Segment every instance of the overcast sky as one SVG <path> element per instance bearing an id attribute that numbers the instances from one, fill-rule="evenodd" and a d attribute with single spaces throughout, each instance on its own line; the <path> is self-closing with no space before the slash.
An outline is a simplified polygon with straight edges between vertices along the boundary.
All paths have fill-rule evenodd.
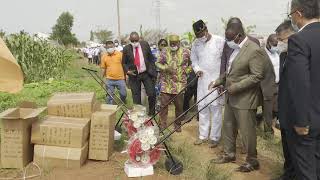
<path id="1" fill-rule="evenodd" d="M 50 33 L 51 29 L 59 15 L 64 11 L 68 11 L 72 13 L 75 19 L 73 31 L 81 41 L 89 39 L 89 32 L 96 29 L 107 28 L 117 34 L 116 0 L 0 0 L 2 7 L 0 11 L 0 28 L 10 33 L 22 30 L 32 33 L 42 32 L 45 33 Z M 241 18 L 245 25 L 257 25 L 256 33 L 266 35 L 273 32 L 277 25 L 280 24 L 285 17 L 289 0 L 161 0 L 161 27 L 166 28 L 168 32 L 172 32 L 180 34 L 191 30 L 192 21 L 201 18 L 208 22 L 209 31 L 222 34 L 222 28 L 221 17 L 227 18 L 231 16 L 237 16 Z M 156 28 L 155 15 L 154 0 L 120 0 L 120 5 L 122 34 L 134 31 L 138 31 L 141 23 L 144 29 L 152 28 Z"/>

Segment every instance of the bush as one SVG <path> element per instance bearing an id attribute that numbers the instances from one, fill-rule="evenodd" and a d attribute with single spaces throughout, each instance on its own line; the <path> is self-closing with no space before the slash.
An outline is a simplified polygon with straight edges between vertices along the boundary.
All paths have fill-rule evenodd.
<path id="1" fill-rule="evenodd" d="M 62 76 L 69 65 L 72 59 L 74 59 L 74 53 L 61 47 L 54 46 L 47 41 L 39 38 L 35 36 L 32 36 L 22 31 L 17 34 L 12 34 L 4 38 L 8 47 L 17 60 L 22 69 L 25 78 L 25 82 L 36 82 L 44 80 L 48 80 L 50 78 L 58 78 Z"/>

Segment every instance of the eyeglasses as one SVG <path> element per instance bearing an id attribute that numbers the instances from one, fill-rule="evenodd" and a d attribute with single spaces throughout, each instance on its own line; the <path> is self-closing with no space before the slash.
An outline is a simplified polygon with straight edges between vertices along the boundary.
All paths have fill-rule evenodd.
<path id="1" fill-rule="evenodd" d="M 296 10 L 292 12 L 289 14 L 288 13 L 288 18 L 291 19 L 292 19 L 292 15 L 301 10 L 297 9 Z"/>

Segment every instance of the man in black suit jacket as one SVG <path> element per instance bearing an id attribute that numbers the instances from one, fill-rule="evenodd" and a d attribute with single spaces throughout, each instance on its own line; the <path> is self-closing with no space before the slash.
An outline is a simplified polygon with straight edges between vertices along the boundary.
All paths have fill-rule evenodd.
<path id="1" fill-rule="evenodd" d="M 318 20 L 319 16 L 319 10 L 317 0 L 292 0 L 290 17 L 291 17 L 293 26 L 298 28 L 299 32 L 291 36 L 288 43 L 288 56 L 284 64 L 281 80 L 280 91 L 281 91 L 280 98 L 280 109 L 281 127 L 288 129 L 287 136 L 288 145 L 291 150 L 295 170 L 297 175 L 297 179 L 302 180 L 313 180 L 320 179 L 320 83 L 320 53 L 319 49 L 320 45 L 320 24 Z"/>
<path id="2" fill-rule="evenodd" d="M 283 81 L 287 81 L 286 79 L 282 78 L 283 67 L 285 60 L 286 62 L 288 51 L 288 38 L 295 33 L 290 20 L 286 20 L 277 27 L 276 32 L 278 40 L 278 46 L 280 53 L 280 65 L 279 69 L 280 81 L 281 90 L 287 90 L 283 88 L 283 86 L 285 82 Z M 286 133 L 289 129 L 283 125 L 281 125 L 280 129 L 281 131 L 281 137 L 283 150 L 284 160 L 284 167 L 283 169 L 284 173 L 276 180 L 291 180 L 295 179 L 296 175 L 293 164 L 293 159 L 291 155 L 290 150 L 288 146 L 288 142 L 286 137 Z M 281 96 L 279 97 L 284 97 L 287 93 L 286 91 L 284 92 L 280 91 L 282 92 L 279 92 Z M 279 113 L 283 110 L 280 108 L 285 107 L 286 107 L 286 101 L 285 104 L 279 107 Z M 284 119 L 280 118 L 280 123 L 286 120 L 284 120 Z M 282 100 L 281 103 L 283 103 L 284 102 Z"/>
<path id="3" fill-rule="evenodd" d="M 126 46 L 123 50 L 123 57 L 122 61 L 125 72 L 129 77 L 129 83 L 131 88 L 133 100 L 133 104 L 141 104 L 141 83 L 143 83 L 148 97 L 149 109 L 149 115 L 155 114 L 156 93 L 155 92 L 155 80 L 157 76 L 156 67 L 155 68 L 154 58 L 149 45 L 147 42 L 141 40 L 137 32 L 132 32 L 130 35 L 131 44 Z"/>

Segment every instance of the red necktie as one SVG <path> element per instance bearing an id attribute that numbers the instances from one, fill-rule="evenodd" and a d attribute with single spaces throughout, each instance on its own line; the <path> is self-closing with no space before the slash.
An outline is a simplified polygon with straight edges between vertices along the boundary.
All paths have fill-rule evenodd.
<path id="1" fill-rule="evenodd" d="M 134 63 L 136 66 L 139 72 L 140 68 L 140 60 L 139 49 L 137 46 L 135 49 L 135 56 Z"/>

